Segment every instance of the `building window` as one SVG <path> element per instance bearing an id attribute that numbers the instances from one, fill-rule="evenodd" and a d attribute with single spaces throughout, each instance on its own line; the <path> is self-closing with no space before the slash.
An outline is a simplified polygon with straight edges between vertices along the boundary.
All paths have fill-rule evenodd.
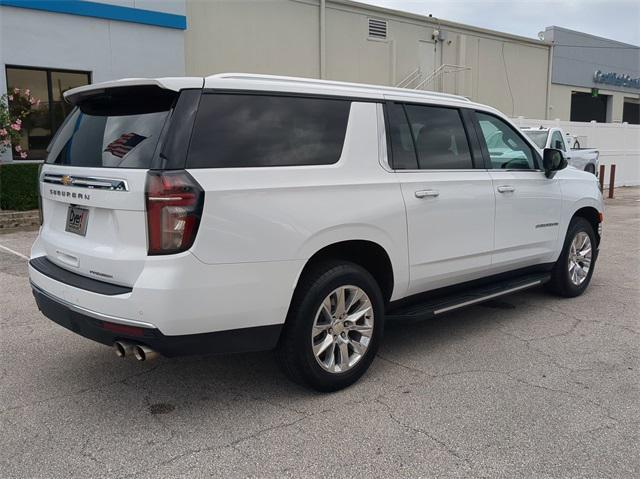
<path id="1" fill-rule="evenodd" d="M 640 101 L 632 99 L 625 98 L 623 106 L 623 122 L 626 122 L 630 124 L 640 124 Z"/>
<path id="2" fill-rule="evenodd" d="M 9 98 L 9 109 L 21 108 L 18 102 L 20 97 L 11 95 L 17 88 L 21 91 L 30 90 L 30 95 L 41 101 L 37 107 L 32 107 L 32 112 L 26 119 L 23 125 L 21 147 L 29 152 L 28 159 L 43 160 L 46 156 L 46 148 L 52 136 L 71 110 L 71 106 L 64 101 L 63 94 L 70 89 L 91 83 L 91 74 L 87 72 L 33 68 L 29 67 L 6 66 L 7 91 L 13 99 Z M 18 155 L 13 147 L 14 159 L 19 159 Z"/>
<path id="3" fill-rule="evenodd" d="M 599 95 L 595 96 L 591 93 L 577 92 L 573 91 L 571 97 L 571 104 L 570 121 L 585 122 L 595 121 L 598 122 L 607 122 L 607 106 L 611 95 Z"/>

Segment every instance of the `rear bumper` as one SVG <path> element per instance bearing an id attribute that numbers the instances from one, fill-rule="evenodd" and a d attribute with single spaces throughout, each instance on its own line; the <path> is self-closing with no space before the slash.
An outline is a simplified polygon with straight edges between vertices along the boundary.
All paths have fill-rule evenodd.
<path id="1" fill-rule="evenodd" d="M 104 321 L 158 329 L 165 336 L 182 336 L 274 325 L 284 323 L 298 275 L 303 266 L 304 261 L 292 261 L 209 265 L 200 261 L 191 253 L 146 258 L 143 269 L 128 291 L 104 291 L 105 282 L 70 273 L 67 267 L 61 275 L 58 267 L 55 274 L 48 268 L 37 268 L 29 264 L 29 276 L 32 283 L 48 295 L 61 301 L 76 312 Z M 38 244 L 38 240 L 32 249 L 33 262 L 46 254 Z M 110 289 L 117 285 L 109 284 Z"/>
<path id="2" fill-rule="evenodd" d="M 96 315 L 73 306 L 65 301 L 51 295 L 32 283 L 32 291 L 39 309 L 48 318 L 69 330 L 94 341 L 111 346 L 116 340 L 125 340 L 146 345 L 167 357 L 195 354 L 246 352 L 273 349 L 277 344 L 282 328 L 281 324 L 244 328 L 207 333 L 167 336 L 154 327 L 140 327 L 113 321 L 98 319 Z"/>

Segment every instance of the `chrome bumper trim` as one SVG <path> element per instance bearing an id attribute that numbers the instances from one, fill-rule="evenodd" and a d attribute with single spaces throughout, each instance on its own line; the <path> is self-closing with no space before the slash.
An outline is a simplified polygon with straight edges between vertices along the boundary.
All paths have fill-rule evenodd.
<path id="1" fill-rule="evenodd" d="M 146 322 L 117 317 L 93 311 L 88 309 L 71 303 L 63 299 L 57 297 L 39 287 L 32 281 L 30 281 L 31 287 L 39 293 L 47 297 L 53 301 L 73 311 L 100 320 L 130 326 L 152 329 L 158 329 L 155 325 Z"/>

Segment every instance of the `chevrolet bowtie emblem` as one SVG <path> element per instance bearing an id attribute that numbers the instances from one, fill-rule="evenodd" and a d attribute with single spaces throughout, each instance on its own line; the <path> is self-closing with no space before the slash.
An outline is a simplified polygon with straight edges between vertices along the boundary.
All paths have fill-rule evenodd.
<path id="1" fill-rule="evenodd" d="M 63 175 L 61 179 L 62 184 L 66 186 L 73 184 L 73 181 L 71 177 L 67 175 Z"/>

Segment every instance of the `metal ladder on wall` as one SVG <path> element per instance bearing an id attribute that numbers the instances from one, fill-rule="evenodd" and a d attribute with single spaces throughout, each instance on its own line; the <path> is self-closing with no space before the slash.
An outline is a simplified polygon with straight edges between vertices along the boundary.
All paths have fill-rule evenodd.
<path id="1" fill-rule="evenodd" d="M 414 70 L 395 86 L 399 88 L 405 88 L 419 90 L 423 90 L 437 80 L 442 80 L 446 74 L 456 74 L 465 71 L 470 71 L 472 67 L 467 67 L 459 65 L 443 64 L 429 74 L 423 74 L 420 68 Z M 443 87 L 442 82 L 440 82 L 440 91 Z"/>

